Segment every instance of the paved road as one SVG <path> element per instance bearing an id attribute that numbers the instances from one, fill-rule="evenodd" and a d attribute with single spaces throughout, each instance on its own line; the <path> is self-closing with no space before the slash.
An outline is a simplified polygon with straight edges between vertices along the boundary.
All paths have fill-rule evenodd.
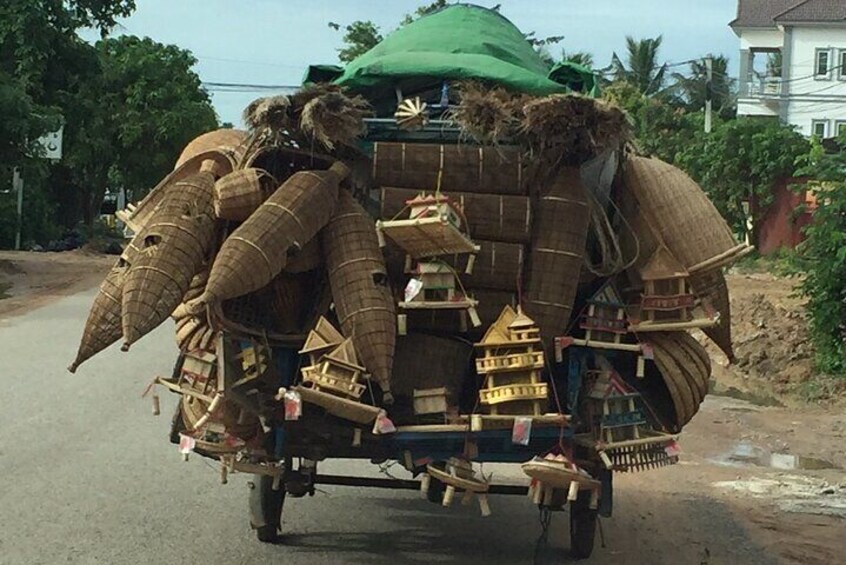
<path id="1" fill-rule="evenodd" d="M 289 501 L 284 517 L 285 545 L 260 545 L 248 529 L 246 477 L 237 476 L 220 486 L 218 472 L 198 457 L 185 464 L 166 439 L 174 400 L 164 398 L 163 415 L 155 419 L 141 393 L 154 375 L 168 373 L 176 352 L 169 325 L 140 341 L 128 355 L 114 348 L 86 363 L 74 377 L 64 370 L 73 355 L 94 289 L 61 300 L 23 316 L 0 321 L 0 553 L 0 564 L 101 563 L 105 564 L 390 563 L 530 563 L 539 531 L 537 510 L 523 497 L 492 497 L 493 516 L 482 520 L 474 506 L 444 509 L 421 500 L 416 493 L 330 487 L 310 498 Z M 772 563 L 765 550 L 751 541 L 726 504 L 688 490 L 678 481 L 687 470 L 682 465 L 618 480 L 615 517 L 603 523 L 609 546 L 597 549 L 591 563 L 709 563 L 748 563 Z M 553 519 L 549 548 L 541 555 L 545 563 L 567 562 L 566 514 Z M 369 464 L 343 462 L 323 467 L 323 472 L 374 472 Z"/>

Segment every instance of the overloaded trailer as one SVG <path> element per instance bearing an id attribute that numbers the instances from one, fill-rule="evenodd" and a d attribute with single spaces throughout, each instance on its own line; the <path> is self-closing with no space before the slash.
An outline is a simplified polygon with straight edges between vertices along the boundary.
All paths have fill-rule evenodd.
<path id="1" fill-rule="evenodd" d="M 572 553 L 580 558 L 591 555 L 598 514 L 611 516 L 613 472 L 644 471 L 678 461 L 678 436 L 709 390 L 710 360 L 703 346 L 688 332 L 700 328 L 731 357 L 728 292 L 721 269 L 747 252 L 701 190 L 682 170 L 639 154 L 622 111 L 597 99 L 592 73 L 571 64 L 547 70 L 519 31 L 495 11 L 457 4 L 404 27 L 344 69 L 311 67 L 305 87 L 295 94 L 257 100 L 244 111 L 249 131 L 221 130 L 202 136 L 187 146 L 172 173 L 121 216 L 135 235 L 99 290 L 72 368 L 119 340 L 124 350 L 171 317 L 180 354 L 171 376 L 158 376 L 151 394 L 156 412 L 162 387 L 181 396 L 170 437 L 186 458 L 192 452 L 219 461 L 222 483 L 234 472 L 255 473 L 251 522 L 262 542 L 277 540 L 285 498 L 313 494 L 318 483 L 421 490 L 429 500 L 449 507 L 457 494 L 490 515 L 489 494 L 525 494 L 544 512 L 570 508 Z M 408 479 L 330 476 L 317 471 L 328 457 L 398 462 L 411 473 Z M 482 462 L 518 463 L 527 477 L 523 485 L 492 484 L 477 469 Z"/>

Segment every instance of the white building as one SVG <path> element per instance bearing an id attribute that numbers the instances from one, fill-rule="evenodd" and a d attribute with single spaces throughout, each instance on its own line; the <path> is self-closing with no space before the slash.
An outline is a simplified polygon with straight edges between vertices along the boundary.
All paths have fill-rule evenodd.
<path id="1" fill-rule="evenodd" d="M 740 65 L 738 115 L 773 116 L 796 126 L 805 135 L 815 134 L 824 137 L 833 137 L 846 130 L 846 0 L 738 0 L 737 18 L 729 24 L 740 40 Z"/>

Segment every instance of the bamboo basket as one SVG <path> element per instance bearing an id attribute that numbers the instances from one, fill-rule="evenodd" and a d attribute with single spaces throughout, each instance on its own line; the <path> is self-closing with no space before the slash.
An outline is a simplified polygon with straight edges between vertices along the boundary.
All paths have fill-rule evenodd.
<path id="1" fill-rule="evenodd" d="M 321 234 L 321 244 L 325 254 L 325 261 L 336 312 L 344 335 L 351 337 L 362 363 L 386 395 L 391 392 L 391 377 L 397 328 L 395 304 L 389 284 L 386 268 L 372 219 L 348 191 L 343 190 L 340 194 L 337 211 Z"/>
<path id="2" fill-rule="evenodd" d="M 203 269 L 213 243 L 215 232 L 215 222 L 212 209 L 214 178 L 210 172 L 201 172 L 189 179 L 176 184 L 172 195 L 163 201 L 156 214 L 142 232 L 138 235 L 144 246 L 127 274 L 122 298 L 124 349 L 165 321 L 182 301 L 194 276 Z"/>
<path id="3" fill-rule="evenodd" d="M 676 418 L 674 429 L 679 430 L 692 419 L 699 409 L 700 404 L 708 392 L 708 375 L 705 371 L 710 369 L 710 363 L 706 369 L 701 355 L 687 338 L 693 339 L 685 332 L 656 332 L 649 336 L 649 343 L 653 346 L 655 363 L 669 391 L 675 407 Z"/>
<path id="4" fill-rule="evenodd" d="M 732 341 L 731 318 L 731 311 L 728 288 L 725 276 L 721 269 L 716 269 L 696 273 L 691 276 L 690 281 L 691 287 L 699 297 L 719 314 L 719 323 L 714 326 L 703 328 L 703 332 L 723 351 L 731 363 L 736 362 Z"/>
<path id="5" fill-rule="evenodd" d="M 477 194 L 465 192 L 443 192 L 444 195 L 449 196 L 461 206 L 467 219 L 469 235 L 474 239 L 519 243 L 529 243 L 531 236 L 531 207 L 529 198 L 524 196 Z M 383 187 L 381 193 L 381 218 L 387 221 L 401 215 L 406 207 L 406 202 L 419 194 L 420 190 L 400 188 Z"/>
<path id="6" fill-rule="evenodd" d="M 121 323 L 121 298 L 128 265 L 122 261 L 118 261 L 101 284 L 90 311 L 83 333 L 76 358 L 68 368 L 71 373 L 75 373 L 80 364 L 119 340 L 122 334 Z"/>
<path id="7" fill-rule="evenodd" d="M 410 330 L 431 332 L 441 335 L 460 335 L 465 336 L 472 341 L 478 341 L 490 325 L 495 322 L 506 305 L 516 308 L 517 302 L 516 294 L 511 292 L 491 290 L 473 290 L 469 293 L 479 302 L 476 308 L 481 324 L 478 328 L 474 328 L 464 312 L 456 310 L 411 310 L 407 312 L 407 325 Z"/>
<path id="8" fill-rule="evenodd" d="M 284 334 L 306 334 L 312 325 L 312 315 L 315 309 L 315 303 L 320 297 L 320 293 L 316 291 L 319 286 L 322 273 L 309 272 L 299 273 L 291 273 L 286 271 L 279 274 L 273 281 L 271 285 L 271 303 L 274 316 L 274 322 L 273 326 L 277 332 Z"/>
<path id="9" fill-rule="evenodd" d="M 241 296 L 264 287 L 286 267 L 288 256 L 303 248 L 328 223 L 337 201 L 339 184 L 349 170 L 340 162 L 335 164 L 327 171 L 302 171 L 295 174 L 286 181 L 243 223 L 224 242 L 214 261 L 204 294 L 195 302 L 199 305 Z"/>
<path id="10" fill-rule="evenodd" d="M 214 210 L 217 217 L 225 220 L 236 221 L 244 221 L 261 205 L 278 184 L 266 171 L 254 168 L 237 169 L 216 181 L 214 188 Z"/>
<path id="11" fill-rule="evenodd" d="M 717 269 L 733 262 L 751 250 L 748 245 L 737 243 L 728 225 L 699 186 L 681 170 L 660 160 L 631 156 L 624 166 L 624 184 L 638 202 L 646 223 L 650 226 L 657 237 L 684 266 L 692 273 Z"/>
<path id="12" fill-rule="evenodd" d="M 129 214 L 124 214 L 122 218 L 130 229 L 137 233 L 143 229 L 168 195 L 172 193 L 177 183 L 185 180 L 199 172 L 204 167 L 209 168 L 210 164 L 205 161 L 210 161 L 217 177 L 224 176 L 234 169 L 235 163 L 232 154 L 224 150 L 212 150 L 198 154 L 186 161 L 169 174 L 152 189 L 143 200 L 136 205 Z"/>
<path id="13" fill-rule="evenodd" d="M 579 275 L 584 259 L 585 246 L 590 219 L 586 193 L 581 181 L 579 168 L 563 168 L 551 182 L 540 190 L 533 228 L 533 240 L 529 253 L 529 265 L 523 305 L 527 313 L 537 324 L 541 331 L 541 336 L 548 345 L 555 336 L 563 335 L 571 317 L 579 279 Z"/>
<path id="14" fill-rule="evenodd" d="M 223 128 L 202 134 L 190 142 L 186 146 L 183 150 L 174 168 L 177 169 L 185 163 L 200 154 L 210 151 L 225 151 L 231 153 L 235 153 L 236 149 L 247 139 L 248 133 L 243 130 L 228 128 Z"/>
<path id="15" fill-rule="evenodd" d="M 393 391 L 399 397 L 412 398 L 415 389 L 428 389 L 445 387 L 454 393 L 459 392 L 469 371 L 473 349 L 472 344 L 467 341 L 436 336 L 420 333 L 410 333 L 406 336 L 398 336 L 394 364 Z"/>
<path id="16" fill-rule="evenodd" d="M 447 192 L 465 192 L 521 195 L 527 193 L 523 181 L 522 154 L 518 149 L 504 146 L 488 147 L 465 145 L 445 145 L 437 144 L 378 142 L 373 145 L 373 185 L 377 187 L 391 186 L 433 191 L 438 188 L 440 175 L 440 190 Z"/>
<path id="17" fill-rule="evenodd" d="M 304 248 L 295 254 L 289 257 L 285 268 L 285 272 L 294 274 L 303 273 L 317 269 L 322 263 L 323 258 L 320 246 L 319 238 L 314 238 L 303 247 Z"/>

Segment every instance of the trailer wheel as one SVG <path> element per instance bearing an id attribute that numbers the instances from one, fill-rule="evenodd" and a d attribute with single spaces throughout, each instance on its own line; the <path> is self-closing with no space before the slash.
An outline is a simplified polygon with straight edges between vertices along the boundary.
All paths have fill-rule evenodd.
<path id="1" fill-rule="evenodd" d="M 571 502 L 570 509 L 570 535 L 571 555 L 577 559 L 586 559 L 592 554 L 597 526 L 597 510 L 590 508 L 591 493 L 583 489 L 575 501 Z"/>
<path id="2" fill-rule="evenodd" d="M 265 475 L 255 475 L 251 484 L 250 499 L 251 525 L 256 531 L 256 535 L 259 541 L 266 543 L 278 543 L 281 524 L 281 518 L 286 494 L 284 485 L 280 486 L 279 490 L 273 490 L 273 478 Z"/>

